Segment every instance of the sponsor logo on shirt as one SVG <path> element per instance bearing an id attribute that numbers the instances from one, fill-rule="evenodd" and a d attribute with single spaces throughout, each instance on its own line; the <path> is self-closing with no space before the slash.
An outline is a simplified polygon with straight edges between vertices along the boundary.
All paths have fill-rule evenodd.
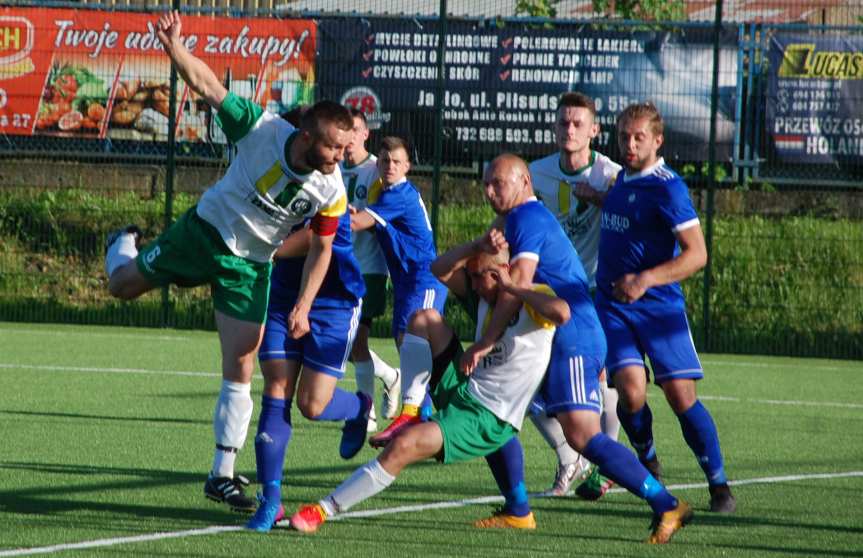
<path id="1" fill-rule="evenodd" d="M 296 198 L 289 204 L 289 209 L 293 214 L 298 215 L 304 215 L 310 211 L 312 207 L 312 203 L 308 199 L 302 198 Z"/>
<path id="2" fill-rule="evenodd" d="M 618 233 L 622 233 L 628 230 L 630 226 L 630 222 L 628 217 L 616 214 L 605 212 L 603 211 L 601 221 L 601 228 L 605 230 L 610 230 Z"/>

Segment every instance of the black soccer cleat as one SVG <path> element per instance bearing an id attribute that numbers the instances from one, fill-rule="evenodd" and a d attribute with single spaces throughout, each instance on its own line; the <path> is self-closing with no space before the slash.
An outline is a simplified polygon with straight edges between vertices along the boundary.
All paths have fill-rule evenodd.
<path id="1" fill-rule="evenodd" d="M 256 508 L 256 503 L 255 499 L 245 496 L 243 489 L 251 483 L 247 478 L 241 475 L 238 475 L 233 478 L 208 476 L 204 486 L 204 495 L 211 500 L 228 505 L 231 510 L 239 512 L 254 512 Z"/>
<path id="2" fill-rule="evenodd" d="M 710 498 L 709 511 L 716 513 L 734 513 L 736 510 L 736 500 L 732 494 L 727 483 L 709 486 Z"/>
<path id="3" fill-rule="evenodd" d="M 106 238 L 105 247 L 106 252 L 111 245 L 123 234 L 131 234 L 134 236 L 136 247 L 143 234 L 142 230 L 136 225 L 132 224 L 119 229 L 117 229 L 109 233 Z"/>

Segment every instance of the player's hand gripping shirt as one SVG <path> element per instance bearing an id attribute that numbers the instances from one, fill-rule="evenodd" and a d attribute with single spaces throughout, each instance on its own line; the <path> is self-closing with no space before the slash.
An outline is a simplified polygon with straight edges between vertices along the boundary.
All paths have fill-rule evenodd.
<path id="1" fill-rule="evenodd" d="M 552 341 L 555 330 L 554 324 L 544 318 L 530 306 L 524 304 L 495 344 L 491 352 L 482 358 L 469 378 L 468 390 L 477 400 L 497 417 L 520 430 L 527 409 L 541 383 L 550 359 Z M 477 315 L 476 340 L 481 338 L 494 308 L 480 298 Z M 554 292 L 545 285 L 534 285 L 534 290 L 553 296 Z"/>
<path id="2" fill-rule="evenodd" d="M 370 154 L 364 161 L 353 166 L 341 163 L 342 176 L 347 189 L 348 202 L 358 210 L 364 209 L 371 201 L 378 198 L 382 185 L 378 178 L 378 173 L 376 165 L 377 158 Z M 363 274 L 374 274 L 387 275 L 386 261 L 374 232 L 369 230 L 355 231 L 353 237 L 354 253 L 358 261 Z"/>
<path id="3" fill-rule="evenodd" d="M 333 241 L 331 261 L 321 286 L 312 304 L 312 308 L 351 308 L 357 305 L 360 299 L 365 293 L 365 286 L 358 263 L 353 252 L 349 213 L 344 213 L 339 219 L 338 227 Z M 270 303 L 277 303 L 295 300 L 299 295 L 305 257 L 277 259 L 271 277 Z"/>
<path id="4" fill-rule="evenodd" d="M 601 209 L 595 205 L 578 199 L 574 192 L 577 184 L 585 184 L 599 192 L 606 192 L 614 183 L 616 177 L 622 167 L 604 155 L 591 151 L 589 164 L 570 173 L 564 170 L 561 164 L 559 152 L 533 162 L 529 167 L 535 193 L 540 200 L 557 218 L 567 236 L 578 253 L 591 288 L 595 287 L 595 278 L 598 256 Z"/>
<path id="5" fill-rule="evenodd" d="M 510 249 L 511 261 L 526 258 L 536 261 L 537 265 L 533 281 L 547 285 L 570 305 L 571 317 L 567 323 L 557 329 L 555 344 L 566 345 L 566 354 L 605 355 L 606 350 L 605 339 L 590 295 L 586 278 L 579 258 L 554 215 L 536 199 L 531 200 L 511 210 L 506 217 L 504 234 Z"/>
<path id="6" fill-rule="evenodd" d="M 327 176 L 316 170 L 304 175 L 292 169 L 289 163 L 290 142 L 296 129 L 279 116 L 265 111 L 257 104 L 229 93 L 223 102 L 217 120 L 229 140 L 236 144 L 237 153 L 223 177 L 204 193 L 197 207 L 198 215 L 218 230 L 227 246 L 235 255 L 259 262 L 269 261 L 275 251 L 294 226 L 315 215 L 337 218 L 347 211 L 346 194 L 339 170 Z"/>
<path id="7" fill-rule="evenodd" d="M 412 293 L 425 288 L 439 287 L 440 283 L 429 269 L 436 256 L 431 227 L 426 210 L 419 192 L 408 180 L 382 188 L 378 200 L 371 200 L 366 210 L 376 220 L 375 231 L 379 242 L 384 253 L 396 295 L 403 293 Z"/>
<path id="8" fill-rule="evenodd" d="M 600 250 L 597 276 L 598 300 L 614 302 L 612 283 L 627 273 L 638 273 L 673 259 L 681 252 L 675 233 L 700 224 L 686 185 L 675 172 L 665 165 L 661 157 L 656 164 L 637 174 L 627 176 L 622 172 L 604 202 L 601 221 Z M 678 282 L 651 288 L 633 305 L 670 304 L 684 306 L 683 294 Z"/>

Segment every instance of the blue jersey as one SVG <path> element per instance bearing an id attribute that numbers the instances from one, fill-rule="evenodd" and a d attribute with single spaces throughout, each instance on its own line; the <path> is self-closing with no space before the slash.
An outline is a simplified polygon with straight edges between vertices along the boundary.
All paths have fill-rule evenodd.
<path id="1" fill-rule="evenodd" d="M 504 233 L 510 249 L 511 260 L 526 258 L 536 261 L 538 265 L 532 282 L 547 284 L 561 298 L 569 304 L 572 319 L 556 331 L 555 343 L 564 342 L 573 347 L 575 353 L 586 355 L 598 355 L 604 358 L 606 348 L 604 336 L 590 294 L 587 279 L 579 257 L 555 216 L 537 199 L 533 199 L 513 209 L 507 214 Z"/>
<path id="2" fill-rule="evenodd" d="M 604 201 L 601 222 L 600 246 L 597 276 L 598 302 L 614 303 L 612 283 L 627 273 L 638 273 L 673 259 L 681 252 L 675 233 L 699 224 L 698 218 L 683 180 L 660 159 L 655 165 L 635 175 L 619 174 L 615 184 Z M 678 282 L 651 288 L 633 305 L 646 305 L 667 304 L 684 307 L 684 297 Z"/>
<path id="3" fill-rule="evenodd" d="M 332 256 L 328 270 L 311 308 L 355 307 L 365 292 L 365 286 L 358 263 L 354 256 L 350 225 L 350 215 L 346 211 L 339 219 L 339 223 L 332 246 Z M 275 305 L 287 303 L 292 305 L 299 293 L 305 257 L 277 259 L 271 275 L 270 305 Z"/>
<path id="4" fill-rule="evenodd" d="M 431 227 L 425 207 L 418 191 L 408 180 L 389 187 L 380 189 L 377 199 L 369 199 L 365 209 L 376 221 L 375 229 L 376 235 L 385 257 L 396 295 L 405 296 L 418 290 L 438 287 L 440 283 L 430 270 L 431 263 L 436 259 L 436 251 L 434 245 Z"/>

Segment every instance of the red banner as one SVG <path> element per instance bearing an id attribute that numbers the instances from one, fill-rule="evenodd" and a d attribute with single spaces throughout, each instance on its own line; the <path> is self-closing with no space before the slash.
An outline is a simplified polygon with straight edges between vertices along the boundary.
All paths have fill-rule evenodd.
<path id="1" fill-rule="evenodd" d="M 0 10 L 0 132 L 7 134 L 28 134 L 139 140 L 167 138 L 170 62 L 155 34 L 156 15 L 77 10 L 4 8 Z M 316 27 L 314 21 L 198 16 L 183 16 L 182 38 L 191 52 L 206 62 L 231 90 L 277 112 L 301 102 L 311 102 L 314 74 Z M 209 109 L 181 80 L 177 91 L 177 139 L 192 141 L 204 139 L 209 118 Z"/>

